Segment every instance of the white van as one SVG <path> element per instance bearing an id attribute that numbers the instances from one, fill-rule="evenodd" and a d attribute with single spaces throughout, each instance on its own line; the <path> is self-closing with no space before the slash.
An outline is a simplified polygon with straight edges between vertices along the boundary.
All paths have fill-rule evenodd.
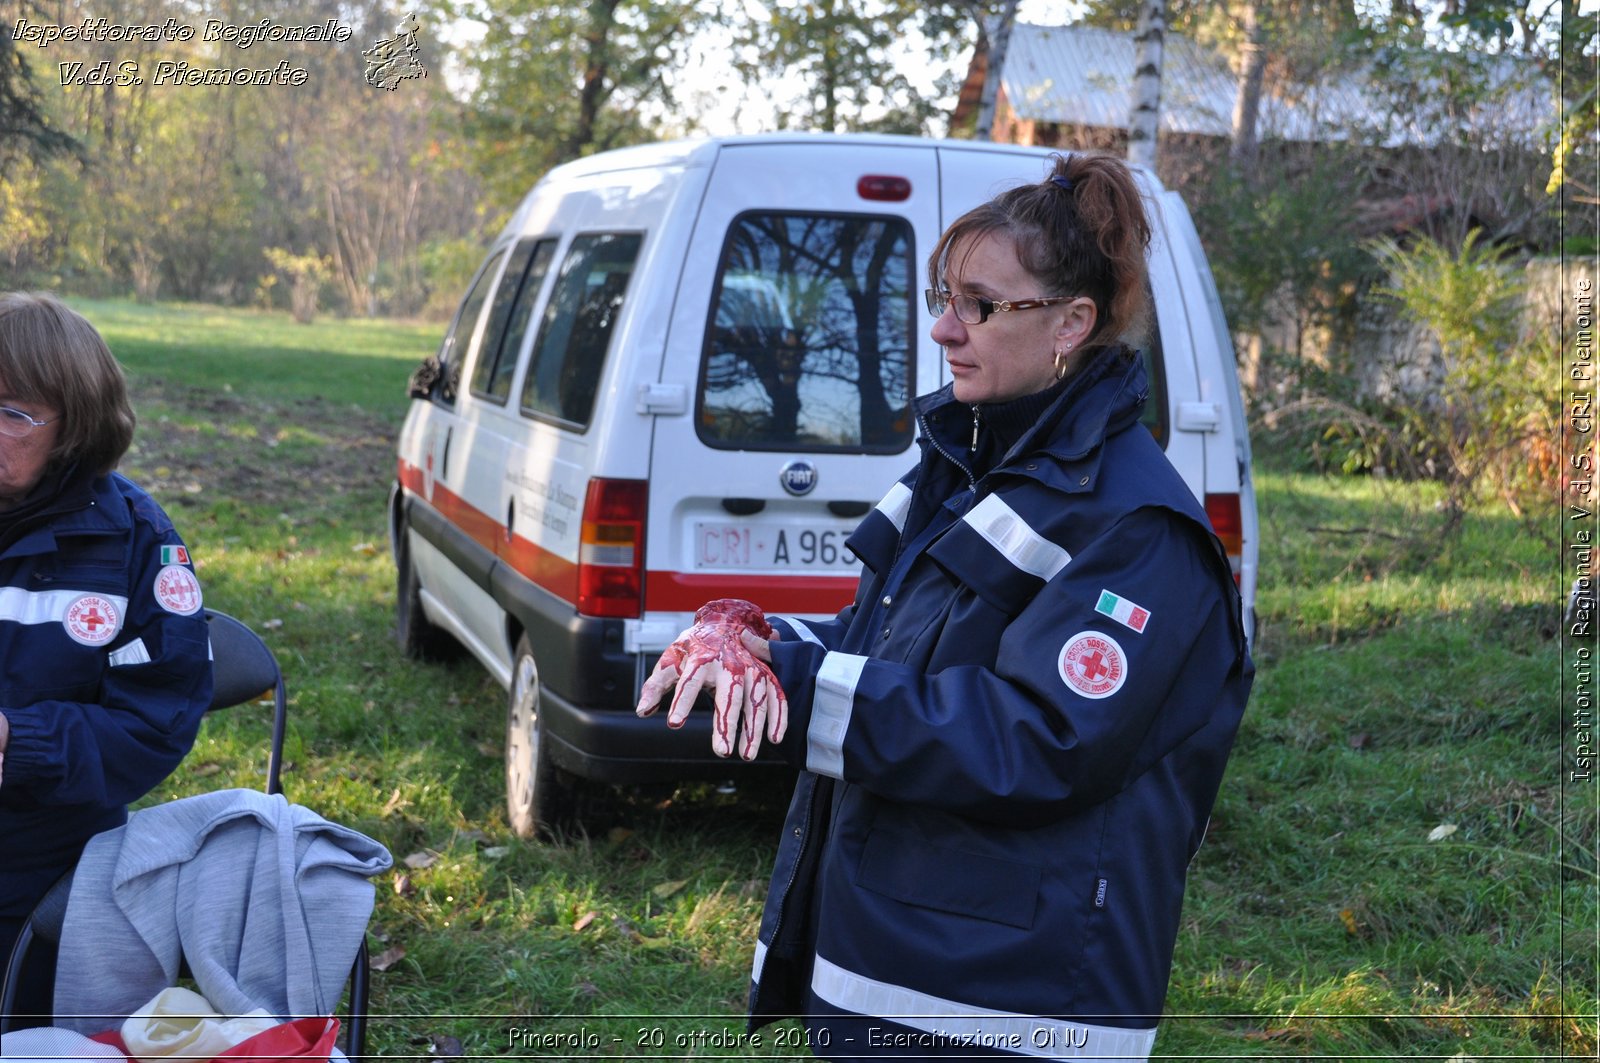
<path id="1" fill-rule="evenodd" d="M 921 301 L 926 256 L 947 223 L 1009 185 L 1043 178 L 1048 152 L 1004 145 L 882 136 L 769 135 L 674 142 L 603 153 L 554 169 L 532 189 L 489 251 L 436 355 L 413 382 L 414 399 L 400 436 L 389 518 L 398 579 L 398 634 L 408 653 L 426 656 L 444 636 L 460 642 L 510 691 L 506 753 L 509 821 L 524 836 L 564 816 L 573 775 L 609 782 L 736 776 L 748 766 L 711 755 L 707 712 L 675 731 L 632 713 L 642 678 L 701 603 L 719 597 L 747 598 L 771 613 L 827 617 L 849 602 L 860 566 L 842 545 L 856 524 L 916 457 L 911 400 L 950 379 Z M 1157 231 L 1150 258 L 1156 329 L 1145 351 L 1153 387 L 1146 422 L 1206 509 L 1233 556 L 1248 612 L 1254 592 L 1257 532 L 1248 443 L 1229 334 L 1199 240 L 1183 203 L 1144 174 Z"/>

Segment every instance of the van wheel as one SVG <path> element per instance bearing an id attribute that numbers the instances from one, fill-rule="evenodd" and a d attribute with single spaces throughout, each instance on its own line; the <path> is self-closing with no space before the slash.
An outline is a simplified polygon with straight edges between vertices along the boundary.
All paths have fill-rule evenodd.
<path id="1" fill-rule="evenodd" d="M 574 780 L 552 763 L 541 707 L 540 685 L 537 668 L 528 639 L 525 634 L 519 639 L 514 662 L 508 707 L 506 749 L 506 780 L 508 821 L 513 831 L 521 838 L 531 838 L 540 833 L 554 836 L 571 825 L 575 806 Z"/>
<path id="2" fill-rule="evenodd" d="M 418 660 L 442 660 L 451 656 L 456 646 L 454 639 L 445 631 L 427 620 L 420 598 L 420 581 L 410 563 L 408 550 L 402 545 L 397 556 L 396 637 L 402 652 L 408 657 Z M 405 528 L 401 527 L 400 540 L 404 544 Z"/>

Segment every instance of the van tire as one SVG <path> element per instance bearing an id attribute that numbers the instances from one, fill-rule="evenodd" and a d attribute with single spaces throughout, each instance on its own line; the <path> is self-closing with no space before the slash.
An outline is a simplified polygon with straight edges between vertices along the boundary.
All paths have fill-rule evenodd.
<path id="1" fill-rule="evenodd" d="M 575 780 L 552 763 L 544 716 L 540 711 L 540 685 L 537 666 L 527 635 L 520 636 L 514 658 L 508 702 L 506 748 L 506 785 L 508 822 L 514 833 L 525 840 L 542 834 L 555 838 L 572 825 L 576 805 Z"/>
<path id="2" fill-rule="evenodd" d="M 420 597 L 420 581 L 409 561 L 409 552 L 405 544 L 406 528 L 402 525 L 397 540 L 401 545 L 397 553 L 396 635 L 398 644 L 405 656 L 417 660 L 445 660 L 452 656 L 457 645 L 451 635 L 427 619 Z"/>

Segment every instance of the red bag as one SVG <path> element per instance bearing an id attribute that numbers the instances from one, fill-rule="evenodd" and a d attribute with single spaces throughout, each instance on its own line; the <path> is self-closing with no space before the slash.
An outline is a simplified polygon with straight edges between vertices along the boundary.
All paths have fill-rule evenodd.
<path id="1" fill-rule="evenodd" d="M 215 1059 L 244 1059 L 267 1063 L 278 1060 L 328 1061 L 341 1026 L 337 1018 L 309 1017 L 280 1024 L 251 1037 L 218 1055 Z"/>

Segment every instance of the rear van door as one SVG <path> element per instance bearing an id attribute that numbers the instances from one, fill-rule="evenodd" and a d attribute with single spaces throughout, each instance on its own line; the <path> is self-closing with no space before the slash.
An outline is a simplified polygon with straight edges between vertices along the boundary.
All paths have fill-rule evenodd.
<path id="1" fill-rule="evenodd" d="M 919 311 L 923 260 L 940 232 L 936 151 L 924 145 L 765 142 L 724 146 L 716 157 L 686 257 L 656 392 L 681 404 L 681 414 L 655 418 L 647 545 L 646 617 L 632 648 L 648 651 L 666 645 L 698 605 L 717 597 L 745 597 L 773 614 L 830 615 L 849 602 L 860 567 L 843 542 L 910 463 L 916 433 L 910 400 L 938 385 L 938 349 L 926 336 L 929 323 Z"/>

